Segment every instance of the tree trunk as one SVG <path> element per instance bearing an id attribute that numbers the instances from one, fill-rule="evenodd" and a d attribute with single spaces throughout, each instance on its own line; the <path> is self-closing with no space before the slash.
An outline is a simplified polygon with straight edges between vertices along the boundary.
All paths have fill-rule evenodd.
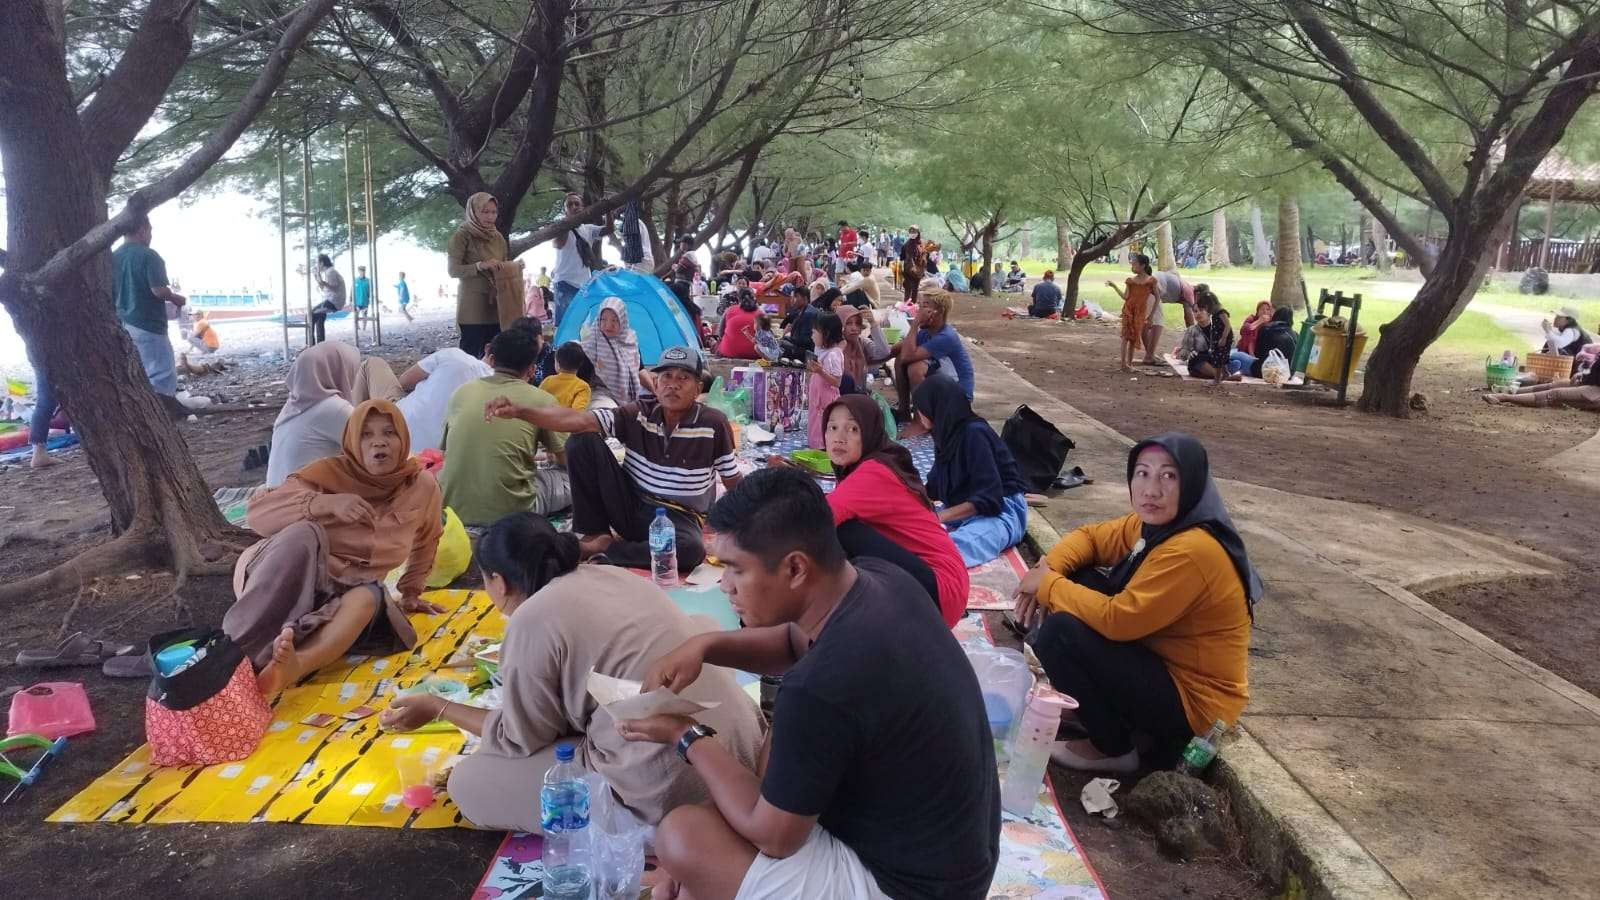
<path id="1" fill-rule="evenodd" d="M 1387 246 L 1389 239 L 1387 230 L 1382 222 L 1374 216 L 1370 218 L 1372 239 L 1375 249 L 1375 256 L 1374 263 L 1377 271 L 1381 274 L 1389 274 L 1392 268 L 1392 260 Z"/>
<path id="2" fill-rule="evenodd" d="M 1306 298 L 1303 290 L 1302 259 L 1300 244 L 1300 222 L 1298 206 L 1294 196 L 1280 193 L 1277 226 L 1277 240 L 1275 273 L 1270 298 L 1274 307 L 1288 307 L 1302 311 L 1306 309 Z"/>
<path id="3" fill-rule="evenodd" d="M 981 235 L 981 243 L 983 263 L 983 267 L 980 271 L 987 273 L 984 282 L 983 296 L 990 297 L 994 295 L 995 282 L 996 278 L 993 267 L 994 247 L 994 240 L 997 229 L 992 227 L 985 227 Z"/>
<path id="4" fill-rule="evenodd" d="M 1172 228 L 1169 220 L 1164 219 L 1158 224 L 1157 231 L 1158 259 L 1157 268 L 1166 271 L 1175 271 L 1177 267 L 1175 255 Z"/>
<path id="5" fill-rule="evenodd" d="M 1257 203 L 1251 202 L 1252 255 L 1252 268 L 1264 268 L 1271 265 L 1271 251 L 1265 234 L 1260 207 Z"/>
<path id="6" fill-rule="evenodd" d="M 1083 272 L 1087 265 L 1096 257 L 1088 252 L 1079 251 L 1074 253 L 1067 266 L 1068 272 L 1063 293 L 1064 297 L 1061 316 L 1063 320 L 1070 321 L 1075 318 L 1079 302 L 1080 283 Z"/>
<path id="7" fill-rule="evenodd" d="M 1064 270 L 1068 268 L 1074 253 L 1071 243 L 1071 237 L 1068 224 L 1064 217 L 1057 216 L 1055 220 L 1057 259 L 1056 270 Z"/>
<path id="8" fill-rule="evenodd" d="M 0 280 L 0 299 L 35 361 L 37 375 L 52 385 L 80 435 L 88 461 L 106 498 L 116 539 L 89 550 L 69 565 L 0 588 L 0 600 L 46 594 L 127 565 L 170 565 L 181 577 L 221 569 L 215 562 L 234 548 L 227 541 L 241 534 L 223 519 L 167 408 L 150 387 L 131 341 L 115 317 L 111 293 L 111 253 L 102 251 L 40 291 L 23 278 L 106 218 L 106 188 L 94 174 L 60 57 L 48 52 L 31 57 L 27 66 L 5 66 L 0 76 L 11 81 L 0 103 L 0 154 L 6 165 L 7 268 Z M 50 47 L 42 36 L 31 36 L 32 46 Z"/>
<path id="9" fill-rule="evenodd" d="M 1219 208 L 1213 211 L 1212 218 L 1211 263 L 1212 269 L 1225 268 L 1231 266 L 1230 247 L 1228 236 L 1226 208 Z"/>
<path id="10" fill-rule="evenodd" d="M 1306 237 L 1301 247 L 1301 252 L 1302 262 L 1309 262 L 1313 267 L 1315 266 L 1316 252 L 1315 246 L 1316 240 L 1314 232 L 1311 225 L 1307 224 L 1305 229 Z M 1296 214 L 1298 217 L 1298 209 L 1296 206 Z"/>
<path id="11" fill-rule="evenodd" d="M 1021 229 L 1020 238 L 1020 258 L 1025 259 L 1029 258 L 1031 254 L 1031 224 L 1027 224 Z"/>

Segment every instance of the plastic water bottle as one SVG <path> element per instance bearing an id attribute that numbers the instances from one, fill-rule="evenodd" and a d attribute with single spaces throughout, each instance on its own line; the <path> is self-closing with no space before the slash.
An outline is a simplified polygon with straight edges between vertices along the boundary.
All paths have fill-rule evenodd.
<path id="1" fill-rule="evenodd" d="M 679 582 L 675 546 L 675 527 L 668 517 L 664 508 L 657 508 L 655 516 L 648 530 L 653 581 L 664 588 L 676 586 Z"/>
<path id="2" fill-rule="evenodd" d="M 1013 815 L 1024 816 L 1032 814 L 1039 796 L 1051 750 L 1059 727 L 1061 713 L 1068 708 L 1068 702 L 1054 691 L 1036 690 L 1030 694 L 1013 741 L 1005 780 L 1002 786 L 1002 808 Z"/>
<path id="3" fill-rule="evenodd" d="M 559 744 L 556 751 L 557 762 L 545 774 L 540 795 L 540 823 L 544 833 L 542 856 L 544 867 L 543 896 L 552 900 L 590 900 L 592 879 L 589 822 L 589 789 L 584 770 L 574 760 L 574 750 L 571 744 Z"/>
<path id="4" fill-rule="evenodd" d="M 1197 777 L 1206 769 L 1217 756 L 1219 742 L 1226 729 L 1225 723 L 1220 719 L 1213 722 L 1205 737 L 1195 736 L 1184 749 L 1178 768 L 1180 773 Z"/>

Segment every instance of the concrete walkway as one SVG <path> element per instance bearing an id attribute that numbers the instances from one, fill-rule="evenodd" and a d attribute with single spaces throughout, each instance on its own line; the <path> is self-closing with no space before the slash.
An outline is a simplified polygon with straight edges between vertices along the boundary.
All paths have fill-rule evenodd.
<path id="1" fill-rule="evenodd" d="M 1557 561 L 1487 536 L 1354 504 L 1304 497 L 1238 482 L 1222 482 L 1221 487 L 1269 589 L 1258 610 L 1251 660 L 1252 699 L 1242 722 L 1249 736 L 1229 753 L 1260 802 L 1319 859 L 1323 885 L 1336 896 L 1600 898 L 1600 701 L 1421 601 L 1410 590 L 1454 582 L 1548 572 Z M 1027 403 L 1078 442 L 1069 464 L 1082 466 L 1098 483 L 1066 492 L 1041 512 L 1059 532 L 1129 510 L 1123 479 L 1129 439 L 1028 383 L 975 347 L 980 412 L 997 425 L 1020 403 Z"/>

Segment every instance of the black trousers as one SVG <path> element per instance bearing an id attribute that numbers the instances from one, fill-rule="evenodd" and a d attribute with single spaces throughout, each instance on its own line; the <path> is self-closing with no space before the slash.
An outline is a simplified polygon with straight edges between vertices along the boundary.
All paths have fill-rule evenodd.
<path id="1" fill-rule="evenodd" d="M 940 610 L 937 581 L 932 570 L 922 559 L 873 528 L 857 519 L 850 519 L 838 526 L 837 534 L 848 558 L 869 557 L 880 559 L 902 568 L 917 581 L 928 595 L 936 610 Z"/>
<path id="2" fill-rule="evenodd" d="M 647 530 L 654 518 L 656 505 L 646 500 L 631 477 L 617 462 L 611 450 L 598 434 L 571 434 L 566 443 L 567 468 L 570 477 L 573 509 L 573 530 L 580 535 L 600 535 L 614 532 L 619 537 L 604 554 L 608 563 L 623 567 L 649 569 L 651 565 Z M 667 506 L 666 511 L 675 528 L 677 562 L 680 573 L 687 574 L 703 562 L 706 556 L 701 523 L 694 515 Z"/>
<path id="3" fill-rule="evenodd" d="M 325 300 L 312 307 L 311 316 L 311 321 L 313 332 L 313 343 L 320 343 L 326 340 L 325 326 L 326 318 L 329 313 L 337 310 L 336 306 Z"/>
<path id="4" fill-rule="evenodd" d="M 1109 640 L 1070 613 L 1053 613 L 1046 616 L 1033 640 L 1033 647 L 1054 688 L 1075 698 L 1081 704 L 1075 715 L 1095 747 L 1103 753 L 1117 757 L 1134 749 L 1134 734 L 1144 735 L 1151 743 L 1151 751 L 1142 761 L 1153 768 L 1170 768 L 1193 735 L 1174 681 L 1161 658 L 1139 641 L 1122 642 Z"/>
<path id="5" fill-rule="evenodd" d="M 482 359 L 485 349 L 496 335 L 500 334 L 501 329 L 497 322 L 487 324 L 458 324 L 460 335 L 458 347 L 474 359 Z"/>

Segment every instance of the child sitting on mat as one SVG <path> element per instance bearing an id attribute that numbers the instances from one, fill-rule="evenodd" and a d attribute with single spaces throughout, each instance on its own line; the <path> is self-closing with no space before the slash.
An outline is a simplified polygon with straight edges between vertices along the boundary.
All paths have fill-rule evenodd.
<path id="1" fill-rule="evenodd" d="M 554 396 L 561 405 L 571 409 L 584 410 L 588 408 L 592 392 L 592 387 L 598 377 L 592 363 L 580 344 L 574 341 L 568 341 L 555 350 L 555 362 L 557 373 L 546 378 L 539 387 Z"/>

